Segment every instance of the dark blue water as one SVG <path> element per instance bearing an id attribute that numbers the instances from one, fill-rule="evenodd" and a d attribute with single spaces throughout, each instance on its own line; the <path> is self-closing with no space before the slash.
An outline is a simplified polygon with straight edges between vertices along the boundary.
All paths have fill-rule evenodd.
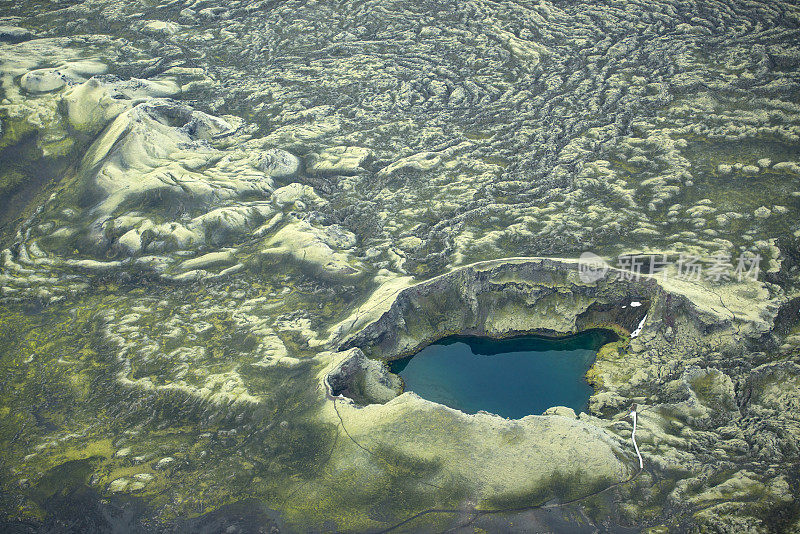
<path id="1" fill-rule="evenodd" d="M 390 362 L 389 368 L 403 378 L 406 391 L 412 391 L 425 398 L 471 414 L 482 410 L 515 419 L 534 414 L 540 414 L 549 407 L 564 406 L 573 408 L 577 413 L 586 409 L 592 389 L 583 376 L 593 364 L 598 348 L 617 339 L 615 333 L 605 330 L 591 330 L 570 337 L 557 339 L 527 336 L 497 340 L 487 338 L 456 336 L 446 338 L 426 347 L 411 357 Z"/>

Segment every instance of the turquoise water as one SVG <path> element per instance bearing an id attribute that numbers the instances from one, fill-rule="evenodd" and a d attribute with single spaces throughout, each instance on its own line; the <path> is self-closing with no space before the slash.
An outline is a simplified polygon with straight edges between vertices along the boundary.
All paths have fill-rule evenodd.
<path id="1" fill-rule="evenodd" d="M 499 340 L 477 337 L 451 336 L 426 347 L 413 356 L 390 362 L 389 369 L 403 378 L 406 391 L 412 391 L 425 398 L 471 414 L 483 410 L 513 419 L 540 413 L 553 406 L 567 406 L 578 412 L 586 409 L 592 389 L 583 377 L 593 363 L 598 349 L 603 345 L 616 339 L 615 333 L 604 330 L 591 330 L 570 337 L 556 339 L 533 336 L 524 336 Z"/>

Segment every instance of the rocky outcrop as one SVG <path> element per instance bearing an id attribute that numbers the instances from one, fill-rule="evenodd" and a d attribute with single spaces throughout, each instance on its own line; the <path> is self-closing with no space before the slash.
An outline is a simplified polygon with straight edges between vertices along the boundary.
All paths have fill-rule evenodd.
<path id="1" fill-rule="evenodd" d="M 649 311 L 649 302 L 663 298 L 664 291 L 653 279 L 645 278 L 637 281 L 614 280 L 616 273 L 596 283 L 584 283 L 579 279 L 577 263 L 543 259 L 467 267 L 399 291 L 389 308 L 379 319 L 340 341 L 340 349 L 358 347 L 373 358 L 389 360 L 412 354 L 433 341 L 452 334 L 504 337 L 520 334 L 536 334 L 550 336 L 562 336 L 597 327 L 616 328 L 630 335 Z"/>
<path id="2" fill-rule="evenodd" d="M 350 398 L 358 404 L 363 405 L 387 402 L 398 395 L 402 389 L 402 383 L 399 377 L 391 373 L 380 362 L 367 358 L 359 349 L 355 348 L 347 352 L 347 355 L 325 378 L 330 395 Z"/>

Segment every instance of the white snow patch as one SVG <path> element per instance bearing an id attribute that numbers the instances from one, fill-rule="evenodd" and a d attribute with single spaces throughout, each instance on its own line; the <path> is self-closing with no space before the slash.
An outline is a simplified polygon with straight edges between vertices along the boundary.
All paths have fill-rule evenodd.
<path id="1" fill-rule="evenodd" d="M 636 337 L 640 334 L 645 322 L 647 318 L 647 315 L 645 315 L 640 322 L 637 327 L 631 334 L 631 338 L 635 338 Z"/>

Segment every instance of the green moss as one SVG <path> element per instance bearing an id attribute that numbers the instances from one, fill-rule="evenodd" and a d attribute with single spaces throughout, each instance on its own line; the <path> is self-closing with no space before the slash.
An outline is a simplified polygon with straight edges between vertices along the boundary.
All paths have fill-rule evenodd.
<path id="1" fill-rule="evenodd" d="M 34 128 L 28 121 L 22 120 L 16 120 L 3 118 L 2 127 L 2 137 L 0 137 L 0 150 L 18 143 L 23 139 L 35 132 Z"/>
<path id="2" fill-rule="evenodd" d="M 706 373 L 693 379 L 690 383 L 692 388 L 698 396 L 701 401 L 709 401 L 713 395 L 714 377 L 712 373 Z"/>
<path id="3" fill-rule="evenodd" d="M 310 506 L 296 498 L 287 504 L 287 515 L 297 523 L 299 529 L 314 529 L 327 520 L 336 523 L 338 530 L 359 532 L 385 528 L 426 509 L 459 507 L 467 495 L 466 488 L 457 482 L 441 478 L 441 467 L 438 462 L 410 456 L 388 446 L 380 446 L 372 451 L 370 468 L 336 469 L 323 489 L 312 493 L 314 501 Z M 452 516 L 445 514 L 430 514 L 416 520 L 407 527 L 427 531 L 442 531 L 452 520 Z"/>
<path id="4" fill-rule="evenodd" d="M 545 480 L 523 491 L 501 494 L 491 497 L 480 503 L 478 510 L 515 509 L 540 506 L 552 499 L 556 499 L 560 502 L 565 502 L 580 498 L 589 497 L 614 483 L 611 479 L 594 477 L 586 472 L 578 471 L 567 473 L 560 471 L 556 471 Z"/>
<path id="5" fill-rule="evenodd" d="M 18 171 L 12 169 L 0 176 L 0 195 L 6 195 L 10 194 L 20 186 L 25 180 L 25 175 Z"/>
<path id="6" fill-rule="evenodd" d="M 31 498 L 36 502 L 41 504 L 47 499 L 58 493 L 86 485 L 90 476 L 96 467 L 97 459 L 90 457 L 89 458 L 67 461 L 48 470 L 31 489 L 28 493 Z"/>
<path id="7" fill-rule="evenodd" d="M 76 144 L 74 139 L 68 136 L 64 136 L 62 139 L 43 141 L 40 144 L 41 149 L 51 157 L 66 156 L 70 154 L 75 147 Z"/>
<path id="8" fill-rule="evenodd" d="M 480 504 L 479 509 L 484 510 L 510 510 L 528 507 L 537 507 L 543 505 L 551 497 L 550 490 L 544 485 L 539 484 L 524 491 L 504 493 L 489 498 Z"/>
<path id="9" fill-rule="evenodd" d="M 495 135 L 488 132 L 466 132 L 462 135 L 468 139 L 478 141 L 491 139 Z"/>

